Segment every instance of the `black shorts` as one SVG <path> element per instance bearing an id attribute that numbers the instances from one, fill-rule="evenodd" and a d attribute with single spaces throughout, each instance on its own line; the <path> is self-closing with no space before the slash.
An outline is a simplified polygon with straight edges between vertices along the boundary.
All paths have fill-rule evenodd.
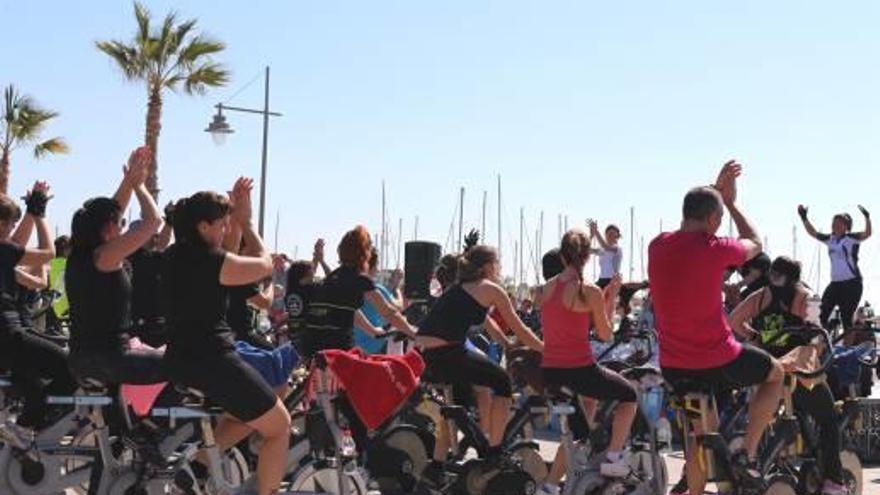
<path id="1" fill-rule="evenodd" d="M 717 392 L 757 385 L 765 382 L 772 369 L 773 358 L 765 351 L 747 344 L 743 344 L 741 353 L 736 359 L 724 366 L 715 368 L 703 369 L 662 368 L 662 373 L 664 378 L 676 393 L 682 393 L 713 390 Z"/>
<path id="2" fill-rule="evenodd" d="M 637 402 L 637 392 L 634 385 L 617 373 L 602 366 L 596 364 L 587 366 L 575 368 L 542 368 L 545 387 L 549 385 L 565 386 L 573 390 L 576 394 L 601 400 L 615 400 L 623 402 Z"/>
<path id="3" fill-rule="evenodd" d="M 465 349 L 463 344 L 424 350 L 423 355 L 426 365 L 427 381 L 453 385 L 472 385 L 490 388 L 496 396 L 505 397 L 512 397 L 511 381 L 505 370 L 496 363 L 481 354 Z"/>
<path id="4" fill-rule="evenodd" d="M 167 352 L 165 356 L 165 362 L 168 374 L 174 383 L 194 388 L 204 393 L 210 402 L 221 407 L 229 414 L 243 422 L 249 422 L 259 418 L 274 407 L 278 398 L 257 370 L 248 364 L 234 351 L 195 354 Z"/>

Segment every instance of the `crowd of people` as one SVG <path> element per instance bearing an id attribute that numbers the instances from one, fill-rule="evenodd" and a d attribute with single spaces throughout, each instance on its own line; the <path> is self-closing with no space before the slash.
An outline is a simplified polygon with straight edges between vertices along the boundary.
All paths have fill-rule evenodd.
<path id="1" fill-rule="evenodd" d="M 239 178 L 228 195 L 202 191 L 160 208 L 144 186 L 151 151 L 143 146 L 133 152 L 113 196 L 90 198 L 73 214 L 70 238 L 51 239 L 46 218 L 50 186 L 38 181 L 24 197 L 24 216 L 12 197 L 0 195 L 0 366 L 9 369 L 26 402 L 13 430 L 22 436 L 51 424 L 54 412 L 45 402 L 47 394 L 69 394 L 90 380 L 105 384 L 170 382 L 198 389 L 227 412 L 214 430 L 217 444 L 226 449 L 256 430 L 263 438 L 257 470 L 259 494 L 274 493 L 282 480 L 291 419 L 282 401 L 285 391 L 274 388 L 235 351 L 237 340 L 272 353 L 273 343 L 261 328 L 285 326 L 298 354 L 307 357 L 323 350 L 360 348 L 369 353 L 382 352 L 384 341 L 374 338 L 393 328 L 414 338 L 431 380 L 473 390 L 481 426 L 490 442 L 490 457 L 500 456 L 514 389 L 505 368 L 469 343 L 469 331 L 480 326 L 503 346 L 522 345 L 539 354 L 544 383 L 576 391 L 589 422 L 599 400 L 617 403 L 601 474 L 622 477 L 629 471 L 622 454 L 637 411 L 637 391 L 629 381 L 595 361 L 590 339 L 612 340 L 615 315 L 627 315 L 633 292 L 647 288 L 659 344 L 659 362 L 665 381 L 675 390 L 697 381 L 722 389 L 757 386 L 749 406 L 744 448 L 734 456 L 744 472 L 759 476 L 755 462 L 762 433 L 778 408 L 784 372 L 816 356 L 794 359 L 791 354 L 813 343 L 771 339 L 781 327 L 807 321 L 809 288 L 802 282 L 800 264 L 784 255 L 773 260 L 763 254 L 758 230 L 736 201 L 741 164 L 726 162 L 713 185 L 694 188 L 684 196 L 680 229 L 658 235 L 648 247 L 648 282 L 622 282 L 618 226 L 569 230 L 541 262 L 546 282 L 518 305 L 501 283 L 501 268 L 495 248 L 473 242 L 462 252 L 443 256 L 435 274 L 441 288 L 417 326 L 406 318 L 399 270 L 383 283 L 377 280 L 378 254 L 366 229 L 359 226 L 344 234 L 337 248 L 339 266 L 333 269 L 326 260 L 324 241 L 317 240 L 311 260 L 292 260 L 269 251 L 252 225 L 251 180 Z M 866 227 L 857 233 L 848 213 L 834 216 L 830 233 L 819 233 L 809 219 L 807 206 L 796 208 L 808 234 L 828 246 L 832 278 L 822 297 L 817 323 L 826 326 L 836 307 L 845 329 L 850 329 L 863 292 L 858 246 L 872 235 L 869 211 L 860 206 Z M 67 301 L 56 308 L 69 314 L 69 349 L 33 331 L 28 296 L 47 287 L 62 288 Z M 818 421 L 824 445 L 840 450 L 840 436 L 834 425 L 833 395 L 825 383 L 801 383 L 794 400 Z M 824 494 L 844 494 L 840 462 L 833 455 L 824 460 Z M 690 493 L 702 493 L 707 479 L 701 464 L 688 457 L 685 486 Z M 557 494 L 567 463 L 560 448 L 541 493 Z M 429 484 L 441 474 L 448 447 L 439 441 L 423 477 Z M 596 281 L 584 279 L 585 264 L 594 255 L 599 257 L 600 275 Z M 739 234 L 735 237 L 716 236 L 725 214 L 730 215 Z M 134 197 L 141 216 L 126 228 L 125 212 Z M 734 271 L 741 275 L 738 282 L 728 281 Z M 133 336 L 146 345 L 132 345 Z"/>

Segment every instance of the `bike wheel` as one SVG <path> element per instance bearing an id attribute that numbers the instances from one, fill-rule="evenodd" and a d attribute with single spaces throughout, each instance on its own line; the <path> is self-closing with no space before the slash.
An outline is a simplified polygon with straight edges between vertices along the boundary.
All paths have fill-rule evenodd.
<path id="1" fill-rule="evenodd" d="M 629 458 L 629 464 L 633 470 L 641 478 L 647 480 L 645 484 L 649 487 L 651 495 L 664 495 L 667 493 L 668 479 L 668 472 L 665 460 L 659 453 L 655 453 L 644 451 L 632 454 Z"/>
<path id="2" fill-rule="evenodd" d="M 537 449 L 529 445 L 521 445 L 513 449 L 510 454 L 511 458 L 517 460 L 524 471 L 537 483 L 541 483 L 547 477 L 548 471 L 547 465 Z"/>
<path id="3" fill-rule="evenodd" d="M 843 450 L 840 455 L 843 470 L 844 480 L 844 485 L 846 486 L 849 495 L 861 495 L 863 487 L 863 475 L 862 464 L 858 456 L 852 450 Z"/>
<path id="4" fill-rule="evenodd" d="M 334 495 L 367 495 L 367 489 L 365 481 L 357 469 L 343 473 L 349 489 L 344 493 L 340 486 L 337 468 L 331 467 L 324 462 L 312 461 L 303 467 L 294 474 L 290 487 L 290 491 L 299 491 L 317 493 L 330 493 Z"/>

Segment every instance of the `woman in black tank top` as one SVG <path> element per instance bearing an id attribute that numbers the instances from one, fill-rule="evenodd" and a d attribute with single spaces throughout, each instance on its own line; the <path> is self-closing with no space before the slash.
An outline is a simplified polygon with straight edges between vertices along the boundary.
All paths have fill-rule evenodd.
<path id="1" fill-rule="evenodd" d="M 70 305 L 70 367 L 79 379 L 92 378 L 105 383 L 116 384 L 124 383 L 147 384 L 163 381 L 161 370 L 161 353 L 157 351 L 129 348 L 128 340 L 132 324 L 130 311 L 132 290 L 130 276 L 124 265 L 125 260 L 152 239 L 162 225 L 161 213 L 144 184 L 152 152 L 146 147 L 140 147 L 131 154 L 120 185 L 113 198 L 99 197 L 88 200 L 75 212 L 72 222 L 72 249 L 65 271 L 65 285 Z M 123 233 L 125 222 L 123 214 L 133 194 L 140 205 L 141 220 L 137 226 Z"/>
<path id="2" fill-rule="evenodd" d="M 493 456 L 501 455 L 501 445 L 510 410 L 512 390 L 509 377 L 501 367 L 484 356 L 465 348 L 466 335 L 471 326 L 484 324 L 490 307 L 498 307 L 502 316 L 522 342 L 533 349 L 543 352 L 543 344 L 518 317 L 506 292 L 496 281 L 501 273 L 496 250 L 488 246 L 477 245 L 470 248 L 460 258 L 457 270 L 457 282 L 448 288 L 434 304 L 420 327 L 417 343 L 422 349 L 430 379 L 436 382 L 492 390 L 488 400 L 478 402 L 482 427 L 488 436 Z M 445 459 L 447 447 L 444 441 L 439 441 L 434 453 L 434 460 L 426 474 L 430 480 Z M 450 272 L 448 265 L 444 271 Z"/>
<path id="3" fill-rule="evenodd" d="M 783 255 L 774 260 L 769 271 L 769 285 L 746 298 L 730 315 L 731 326 L 739 335 L 752 340 L 776 357 L 781 357 L 798 347 L 811 344 L 790 336 L 779 338 L 778 333 L 784 326 L 804 324 L 808 292 L 800 280 L 800 263 Z M 794 408 L 813 417 L 819 427 L 823 449 L 822 472 L 825 478 L 825 490 L 842 488 L 843 470 L 840 459 L 841 441 L 833 395 L 827 383 L 823 380 L 807 387 L 800 380 L 793 394 Z M 835 494 L 840 490 L 826 492 Z"/>

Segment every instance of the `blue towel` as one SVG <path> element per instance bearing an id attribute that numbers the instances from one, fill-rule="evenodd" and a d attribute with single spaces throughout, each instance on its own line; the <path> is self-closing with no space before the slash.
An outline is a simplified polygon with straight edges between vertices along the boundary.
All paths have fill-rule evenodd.
<path id="1" fill-rule="evenodd" d="M 248 364 L 255 368 L 272 388 L 286 384 L 293 370 L 299 364 L 299 356 L 295 351 L 292 345 L 286 344 L 273 350 L 267 350 L 255 347 L 243 341 L 237 341 L 235 345 L 236 351 Z"/>

